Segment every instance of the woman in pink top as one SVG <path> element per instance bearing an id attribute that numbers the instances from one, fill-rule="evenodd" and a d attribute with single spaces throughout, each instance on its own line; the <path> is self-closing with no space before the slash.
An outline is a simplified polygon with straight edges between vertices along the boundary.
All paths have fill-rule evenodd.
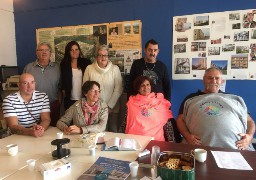
<path id="1" fill-rule="evenodd" d="M 167 123 L 168 119 L 173 118 L 172 113 L 170 109 L 171 104 L 168 100 L 164 99 L 163 93 L 157 93 L 151 92 L 152 83 L 151 79 L 145 76 L 140 76 L 135 79 L 133 86 L 134 90 L 138 92 L 138 94 L 134 96 L 130 96 L 129 100 L 127 103 L 127 115 L 125 133 L 129 134 L 133 134 L 151 136 L 156 140 L 165 141 L 164 134 L 163 126 Z"/>

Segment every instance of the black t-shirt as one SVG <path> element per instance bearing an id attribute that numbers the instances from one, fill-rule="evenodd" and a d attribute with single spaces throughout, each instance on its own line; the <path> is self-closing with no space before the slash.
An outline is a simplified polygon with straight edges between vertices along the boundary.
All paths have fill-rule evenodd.
<path id="1" fill-rule="evenodd" d="M 145 63 L 145 62 L 144 58 L 140 58 L 142 59 L 135 60 L 132 65 L 130 73 L 129 85 L 128 90 L 128 96 L 137 94 L 137 92 L 134 92 L 133 89 L 133 81 L 139 76 L 146 76 L 150 78 L 151 78 L 154 83 L 154 85 L 152 88 L 152 92 L 158 93 L 159 92 L 164 94 L 165 99 L 170 100 L 170 82 L 167 69 L 165 65 L 165 64 L 158 60 L 154 63 Z"/>

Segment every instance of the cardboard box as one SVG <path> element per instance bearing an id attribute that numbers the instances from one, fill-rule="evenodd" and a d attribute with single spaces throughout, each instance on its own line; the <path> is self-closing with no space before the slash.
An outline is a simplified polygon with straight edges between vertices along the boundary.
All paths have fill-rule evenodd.
<path id="1" fill-rule="evenodd" d="M 162 179 L 163 180 L 171 180 L 169 179 L 178 180 L 195 180 L 195 160 L 193 156 L 191 154 L 185 153 L 167 152 L 169 153 L 165 153 L 161 154 L 158 160 L 157 165 L 157 175 L 161 177 Z"/>
<path id="2" fill-rule="evenodd" d="M 56 179 L 54 178 L 62 176 L 69 174 L 71 170 L 71 163 L 66 160 L 67 159 L 61 158 L 63 159 L 60 159 L 48 162 L 41 165 L 40 166 L 40 171 L 43 176 L 44 180 Z"/>

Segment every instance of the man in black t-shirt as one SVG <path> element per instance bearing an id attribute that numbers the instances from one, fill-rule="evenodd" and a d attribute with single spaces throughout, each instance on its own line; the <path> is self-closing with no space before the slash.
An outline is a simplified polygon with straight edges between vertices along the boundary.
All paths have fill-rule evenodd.
<path id="1" fill-rule="evenodd" d="M 164 94 L 165 99 L 170 100 L 170 82 L 168 72 L 166 65 L 157 59 L 157 54 L 158 56 L 159 50 L 158 44 L 155 40 L 151 39 L 145 44 L 144 54 L 145 52 L 145 57 L 142 58 L 134 61 L 131 68 L 130 75 L 128 90 L 128 99 L 130 95 L 134 95 L 138 93 L 133 91 L 133 81 L 139 76 L 146 76 L 150 78 L 151 78 L 154 83 L 154 85 L 152 89 L 152 92 L 156 92 L 156 93 L 160 92 Z"/>

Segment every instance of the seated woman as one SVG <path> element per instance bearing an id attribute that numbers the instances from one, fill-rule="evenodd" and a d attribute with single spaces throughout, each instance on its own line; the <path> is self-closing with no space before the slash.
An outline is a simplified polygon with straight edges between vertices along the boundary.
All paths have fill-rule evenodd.
<path id="1" fill-rule="evenodd" d="M 129 134 L 133 134 L 151 136 L 156 140 L 165 141 L 164 128 L 163 128 L 167 123 L 169 118 L 174 118 L 170 109 L 171 104 L 168 100 L 164 99 L 163 93 L 152 93 L 151 88 L 153 83 L 151 79 L 145 76 L 139 76 L 134 80 L 133 87 L 138 94 L 134 96 L 130 96 L 129 100 L 127 103 L 127 112 L 126 125 L 124 121 L 120 130 L 121 133 L 122 129 L 125 129 L 125 133 Z"/>
<path id="2" fill-rule="evenodd" d="M 105 131 L 108 118 L 108 108 L 107 104 L 100 99 L 99 100 L 100 90 L 100 85 L 98 82 L 94 81 L 87 81 L 83 84 L 82 89 L 83 97 L 72 105 L 58 121 L 56 126 L 66 134 L 78 134 L 94 132 L 100 132 Z"/>

